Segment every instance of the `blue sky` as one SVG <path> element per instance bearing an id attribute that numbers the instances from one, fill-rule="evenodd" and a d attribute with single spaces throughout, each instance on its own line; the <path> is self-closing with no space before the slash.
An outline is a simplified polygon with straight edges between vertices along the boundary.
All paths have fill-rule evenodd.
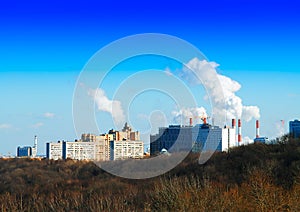
<path id="1" fill-rule="evenodd" d="M 261 120 L 261 133 L 271 137 L 275 134 L 276 128 L 281 119 L 287 121 L 300 117 L 300 91 L 299 87 L 300 71 L 299 51 L 300 47 L 300 18 L 298 1 L 259 1 L 237 0 L 220 1 L 137 1 L 84 1 L 80 2 L 68 1 L 30 1 L 2 1 L 0 8 L 0 94 L 1 101 L 0 120 L 0 154 L 15 153 L 17 145 L 32 145 L 35 133 L 40 139 L 40 154 L 45 152 L 45 142 L 58 139 L 72 140 L 76 138 L 72 117 L 72 103 L 73 93 L 78 75 L 91 56 L 104 46 L 115 40 L 129 35 L 152 32 L 169 34 L 188 41 L 201 50 L 209 60 L 219 63 L 219 72 L 240 83 L 242 87 L 237 93 L 246 105 L 255 105 L 260 108 Z M 254 137 L 254 122 L 249 122 L 243 127 L 245 136 Z M 129 75 L 129 71 L 124 70 L 121 75 Z"/>

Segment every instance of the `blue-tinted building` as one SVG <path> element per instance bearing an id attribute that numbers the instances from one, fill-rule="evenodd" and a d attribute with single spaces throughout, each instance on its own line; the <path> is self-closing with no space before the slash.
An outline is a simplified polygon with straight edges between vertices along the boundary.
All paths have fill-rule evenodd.
<path id="1" fill-rule="evenodd" d="M 222 151 L 222 128 L 218 127 L 219 126 L 214 126 L 207 124 L 203 124 L 201 125 L 197 125 L 194 127 L 192 132 L 193 134 L 192 139 L 193 137 L 193 145 L 192 152 L 209 151 Z"/>
<path id="2" fill-rule="evenodd" d="M 257 137 L 259 138 L 254 138 L 254 143 L 268 143 L 269 140 L 268 137 Z"/>
<path id="3" fill-rule="evenodd" d="M 154 135 L 150 135 L 150 154 L 155 155 L 160 153 L 162 149 L 166 149 L 170 153 L 174 152 L 187 151 L 197 152 L 204 151 L 227 151 L 229 147 L 235 146 L 235 129 L 231 128 L 221 128 L 217 126 L 213 126 L 209 124 L 199 124 L 194 126 L 189 126 L 171 125 L 168 127 L 159 128 L 158 134 Z"/>
<path id="4" fill-rule="evenodd" d="M 193 127 L 191 126 L 170 125 L 169 127 L 163 127 L 159 128 L 159 130 L 158 134 L 152 135 L 150 135 L 150 154 L 152 155 L 159 154 L 162 149 L 165 149 L 170 153 L 182 151 L 190 151 L 192 147 L 192 131 Z"/>
<path id="5" fill-rule="evenodd" d="M 17 157 L 31 157 L 32 155 L 32 148 L 31 146 L 27 146 L 21 147 L 19 146 L 17 149 Z"/>
<path id="6" fill-rule="evenodd" d="M 300 121 L 298 120 L 293 120 L 295 121 L 290 121 L 289 124 L 289 133 L 295 138 L 299 138 L 300 136 Z"/>

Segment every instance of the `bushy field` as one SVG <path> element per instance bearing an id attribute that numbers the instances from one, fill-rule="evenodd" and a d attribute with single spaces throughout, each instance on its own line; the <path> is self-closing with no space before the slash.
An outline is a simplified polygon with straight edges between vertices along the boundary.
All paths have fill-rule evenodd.
<path id="1" fill-rule="evenodd" d="M 179 165 L 171 171 L 162 176 L 145 180 L 131 180 L 115 177 L 105 172 L 91 162 L 87 162 L 68 160 L 63 161 L 19 159 L 0 160 L 0 211 L 7 211 L 300 211 L 300 141 L 285 136 L 274 145 L 256 144 L 234 148 L 228 153 L 216 153 L 205 165 L 199 165 L 197 160 L 199 155 L 190 155 Z"/>

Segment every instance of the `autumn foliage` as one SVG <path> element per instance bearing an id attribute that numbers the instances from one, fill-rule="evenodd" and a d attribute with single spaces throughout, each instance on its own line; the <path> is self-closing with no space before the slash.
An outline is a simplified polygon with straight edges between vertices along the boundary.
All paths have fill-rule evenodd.
<path id="1" fill-rule="evenodd" d="M 133 180 L 118 178 L 107 173 L 91 162 L 64 160 L 55 161 L 51 160 L 12 159 L 6 160 L 0 160 L 0 211 L 300 211 L 300 141 L 286 136 L 273 145 L 257 144 L 235 148 L 228 153 L 217 153 L 204 165 L 198 165 L 198 155 L 191 154 L 179 165 L 171 171 L 162 176 L 145 180 Z"/>

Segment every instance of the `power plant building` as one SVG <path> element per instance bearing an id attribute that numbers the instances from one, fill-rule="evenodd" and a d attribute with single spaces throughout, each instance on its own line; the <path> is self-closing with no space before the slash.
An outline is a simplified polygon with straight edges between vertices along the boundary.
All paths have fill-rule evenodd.
<path id="1" fill-rule="evenodd" d="M 229 148 L 236 146 L 236 134 L 235 125 L 231 128 L 227 127 L 221 128 L 217 126 L 213 126 L 205 122 L 202 124 L 198 124 L 194 126 L 190 126 L 170 125 L 169 127 L 159 128 L 159 133 L 155 135 L 150 135 L 150 154 L 155 155 L 160 153 L 162 149 L 166 149 L 170 153 L 174 152 L 187 151 L 197 152 L 204 151 L 228 151 Z"/>
<path id="2" fill-rule="evenodd" d="M 32 146 L 17 147 L 17 157 L 33 157 L 33 158 L 37 157 L 37 143 L 38 141 L 37 136 L 34 136 L 34 145 Z"/>
<path id="3" fill-rule="evenodd" d="M 159 130 L 158 134 L 152 135 L 150 135 L 150 155 L 154 155 L 160 153 L 162 149 L 166 149 L 168 152 L 173 153 L 171 152 L 187 151 L 191 150 L 192 144 L 192 131 L 193 127 L 191 126 L 169 125 L 169 127 L 160 127 Z"/>
<path id="4" fill-rule="evenodd" d="M 17 157 L 31 157 L 32 155 L 32 148 L 31 146 L 27 146 L 21 147 L 19 146 L 17 149 Z"/>
<path id="5" fill-rule="evenodd" d="M 300 136 L 300 121 L 296 119 L 297 120 L 291 121 L 289 123 L 289 132 L 291 136 L 295 138 L 299 138 Z"/>

